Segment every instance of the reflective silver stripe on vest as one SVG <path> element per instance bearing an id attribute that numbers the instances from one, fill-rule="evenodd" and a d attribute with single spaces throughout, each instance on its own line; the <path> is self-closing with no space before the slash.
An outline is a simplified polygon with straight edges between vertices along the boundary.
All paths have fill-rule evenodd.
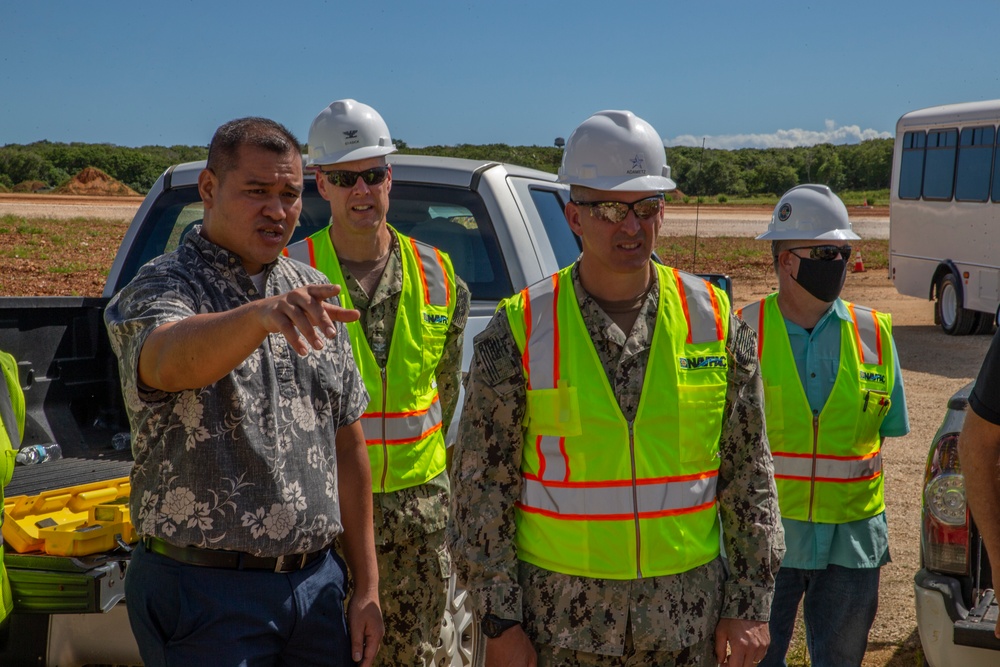
<path id="1" fill-rule="evenodd" d="M 860 306 L 852 306 L 855 324 L 861 346 L 862 363 L 869 364 L 881 365 L 880 331 L 874 313 L 871 309 Z"/>
<path id="2" fill-rule="evenodd" d="M 562 450 L 562 436 L 544 435 L 538 437 L 537 447 L 544 462 L 544 468 L 540 471 L 542 478 L 546 481 L 568 481 L 569 474 L 566 456 Z"/>
<path id="3" fill-rule="evenodd" d="M 308 265 L 312 265 L 311 258 L 311 254 L 309 244 L 309 240 L 306 239 L 285 247 L 285 255 L 290 258 Z"/>
<path id="4" fill-rule="evenodd" d="M 554 275 L 547 279 L 534 285 L 527 292 L 527 311 L 530 317 L 528 324 L 526 345 L 527 353 L 527 370 L 531 389 L 550 389 L 556 387 L 557 366 L 557 357 L 555 353 L 558 343 L 556 339 L 557 328 L 557 293 L 558 275 Z M 562 481 L 568 478 L 568 469 L 566 457 L 562 450 L 562 436 L 546 435 L 538 438 L 536 445 L 544 468 L 540 471 L 546 481 Z"/>
<path id="5" fill-rule="evenodd" d="M 448 292 L 445 272 L 437 256 L 437 251 L 433 247 L 420 242 L 412 242 L 412 247 L 416 250 L 422 266 L 427 292 L 427 300 L 430 305 L 448 305 Z"/>
<path id="6" fill-rule="evenodd" d="M 683 287 L 687 304 L 687 313 L 690 330 L 691 343 L 695 344 L 721 340 L 721 336 L 716 305 L 713 301 L 710 285 L 703 279 L 679 270 L 676 274 L 680 277 Z"/>
<path id="7" fill-rule="evenodd" d="M 869 458 L 848 460 L 819 457 L 815 458 L 815 478 L 820 479 L 848 482 L 863 479 L 870 478 L 880 473 L 882 469 L 882 457 L 880 452 Z M 775 474 L 777 476 L 807 480 L 812 478 L 813 472 L 813 458 L 808 456 L 789 456 L 777 452 L 773 454 Z"/>
<path id="8" fill-rule="evenodd" d="M 528 323 L 526 347 L 528 359 L 526 368 L 532 389 L 546 389 L 555 388 L 556 362 L 555 350 L 558 344 L 556 337 L 556 300 L 558 275 L 554 276 L 534 285 L 527 290 L 527 303 L 530 320 Z"/>
<path id="9" fill-rule="evenodd" d="M 760 317 L 763 301 L 761 300 L 749 304 L 742 308 L 739 314 L 740 318 L 756 332 L 760 336 Z"/>
<path id="10" fill-rule="evenodd" d="M 522 483 L 521 502 L 524 506 L 544 512 L 563 516 L 568 519 L 583 517 L 591 519 L 621 519 L 634 520 L 633 489 L 631 483 L 602 486 L 598 483 L 569 487 L 547 484 L 533 479 L 523 478 Z M 699 479 L 649 484 L 640 483 L 635 487 L 639 515 L 647 515 L 673 511 L 693 510 L 713 502 L 716 494 L 717 476 L 713 475 Z"/>
<path id="11" fill-rule="evenodd" d="M 739 316 L 757 335 L 757 353 L 759 359 L 761 355 L 763 342 L 761 334 L 764 299 L 746 305 L 740 311 Z"/>
<path id="12" fill-rule="evenodd" d="M 403 444 L 415 442 L 424 434 L 431 430 L 436 426 L 440 426 L 442 421 L 442 409 L 440 401 L 436 397 L 429 409 L 425 411 L 407 415 L 385 415 L 385 434 L 384 439 L 387 444 Z M 382 413 L 367 413 L 362 416 L 361 421 L 364 436 L 367 443 L 383 443 L 382 427 L 383 419 Z"/>

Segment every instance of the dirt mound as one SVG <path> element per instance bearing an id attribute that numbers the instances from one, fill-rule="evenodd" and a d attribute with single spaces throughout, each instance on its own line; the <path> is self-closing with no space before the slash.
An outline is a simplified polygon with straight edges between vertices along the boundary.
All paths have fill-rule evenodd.
<path id="1" fill-rule="evenodd" d="M 48 184 L 44 182 L 35 180 L 27 180 L 14 185 L 13 191 L 19 193 L 33 193 L 48 188 Z"/>
<path id="2" fill-rule="evenodd" d="M 55 191 L 60 194 L 103 196 L 138 196 L 139 194 L 123 183 L 113 178 L 99 169 L 92 167 L 87 167 L 81 171 L 68 182 Z"/>

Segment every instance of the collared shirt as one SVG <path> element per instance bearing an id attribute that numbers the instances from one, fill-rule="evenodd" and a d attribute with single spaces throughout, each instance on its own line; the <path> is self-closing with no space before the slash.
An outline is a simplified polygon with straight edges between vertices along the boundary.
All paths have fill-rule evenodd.
<path id="1" fill-rule="evenodd" d="M 520 354 L 502 309 L 476 339 L 452 470 L 454 497 L 450 541 L 459 579 L 473 594 L 479 613 L 523 621 L 528 634 L 536 641 L 595 654 L 622 655 L 629 622 L 636 650 L 676 650 L 710 636 L 720 617 L 765 621 L 769 618 L 774 578 L 784 549 L 770 454 L 763 425 L 763 390 L 757 361 L 755 333 L 744 323 L 733 317 L 727 342 L 729 370 L 724 423 L 721 436 L 718 502 L 729 571 L 728 579 L 720 559 L 678 575 L 631 580 L 615 580 L 578 577 L 545 570 L 516 559 L 514 505 L 520 499 L 525 385 Z M 571 274 L 582 316 L 625 418 L 636 416 L 657 315 L 659 284 L 655 282 L 628 337 L 600 308 L 580 284 L 578 265 Z"/>
<path id="2" fill-rule="evenodd" d="M 883 512 L 875 516 L 843 524 L 824 524 L 783 518 L 787 551 L 782 566 L 787 568 L 808 569 L 824 569 L 831 564 L 849 568 L 864 568 L 879 567 L 890 561 L 887 522 Z M 836 379 L 840 361 L 840 320 L 851 321 L 851 316 L 842 299 L 837 299 L 810 332 L 786 319 L 785 324 L 799 376 L 810 406 L 816 415 L 823 410 Z M 890 398 L 891 406 L 880 428 L 882 438 L 905 436 L 910 430 L 898 354 L 892 339 L 895 364 L 895 385 Z"/>
<path id="3" fill-rule="evenodd" d="M 445 471 L 423 484 L 387 493 L 375 493 L 373 507 L 376 545 L 406 541 L 416 536 L 444 529 L 448 520 L 450 487 L 448 475 Z M 371 296 L 366 293 L 357 278 L 352 275 L 348 266 L 341 262 L 341 268 L 352 303 L 362 314 L 360 324 L 377 363 L 382 367 L 386 366 L 402 289 L 403 271 L 399 246 L 393 233 L 389 257 L 381 277 Z M 451 324 L 446 335 L 442 357 L 438 365 L 436 376 L 443 416 L 443 432 L 447 433 L 457 405 L 460 387 L 463 340 L 470 307 L 470 292 L 464 281 L 456 275 L 456 302 Z"/>
<path id="4" fill-rule="evenodd" d="M 138 358 L 147 336 L 159 326 L 198 314 L 223 312 L 262 298 L 277 295 L 307 284 L 329 283 L 320 272 L 282 257 L 265 267 L 265 294 L 259 292 L 237 256 L 202 237 L 196 230 L 188 234 L 179 248 L 148 263 L 109 304 L 104 315 L 112 346 L 118 357 L 124 398 L 132 429 L 135 463 L 131 476 L 130 510 L 139 534 L 157 537 L 176 545 L 231 550 L 271 557 L 313 551 L 329 544 L 343 531 L 338 496 L 335 430 L 359 419 L 369 400 L 352 355 L 346 327 L 336 322 L 337 335 L 320 350 L 311 350 L 301 358 L 280 334 L 271 334 L 239 366 L 210 386 L 171 393 L 142 387 L 138 378 Z"/>

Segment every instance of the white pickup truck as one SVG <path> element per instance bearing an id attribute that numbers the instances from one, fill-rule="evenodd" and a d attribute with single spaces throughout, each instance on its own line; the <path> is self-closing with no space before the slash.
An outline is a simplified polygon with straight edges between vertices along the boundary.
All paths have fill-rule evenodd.
<path id="1" fill-rule="evenodd" d="M 204 217 L 196 181 L 204 162 L 172 166 L 158 179 L 138 211 L 118 251 L 101 298 L 43 297 L 0 298 L 0 347 L 18 359 L 28 414 L 24 444 L 59 442 L 65 458 L 17 468 L 6 496 L 32 496 L 57 489 L 128 476 L 131 452 L 111 446 L 116 435 L 120 444 L 128 430 L 115 362 L 101 318 L 105 304 L 149 260 L 176 247 L 183 236 Z M 473 337 L 485 327 L 499 301 L 576 260 L 581 246 L 566 224 L 563 214 L 570 188 L 557 182 L 554 175 L 509 164 L 438 157 L 394 155 L 389 223 L 400 231 L 446 250 L 473 295 L 465 342 L 465 363 L 470 360 Z M 6 560 L 15 595 L 15 612 L 0 643 L 0 665 L 132 665 L 141 664 L 124 608 L 123 581 L 129 558 L 125 547 L 85 558 L 15 553 L 8 544 Z M 477 664 L 483 644 L 465 592 L 454 586 L 437 659 L 439 666 L 456 667 Z M 306 180 L 302 214 L 293 242 L 327 225 L 329 209 L 309 175 Z M 728 280 L 721 276 L 707 276 L 728 290 Z M 454 422 L 448 440 L 454 440 Z"/>

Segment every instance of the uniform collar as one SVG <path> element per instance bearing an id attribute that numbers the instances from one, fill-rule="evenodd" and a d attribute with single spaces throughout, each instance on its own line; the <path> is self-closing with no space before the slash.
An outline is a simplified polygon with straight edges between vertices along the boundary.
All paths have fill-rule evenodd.
<path id="1" fill-rule="evenodd" d="M 200 234 L 201 225 L 197 225 L 184 236 L 184 244 L 189 246 L 207 263 L 225 275 L 231 275 L 234 279 L 238 279 L 243 287 L 253 287 L 252 282 L 242 263 L 242 259 L 234 253 L 208 240 Z M 277 263 L 277 257 L 274 262 L 264 265 L 265 283 L 266 278 Z"/>

